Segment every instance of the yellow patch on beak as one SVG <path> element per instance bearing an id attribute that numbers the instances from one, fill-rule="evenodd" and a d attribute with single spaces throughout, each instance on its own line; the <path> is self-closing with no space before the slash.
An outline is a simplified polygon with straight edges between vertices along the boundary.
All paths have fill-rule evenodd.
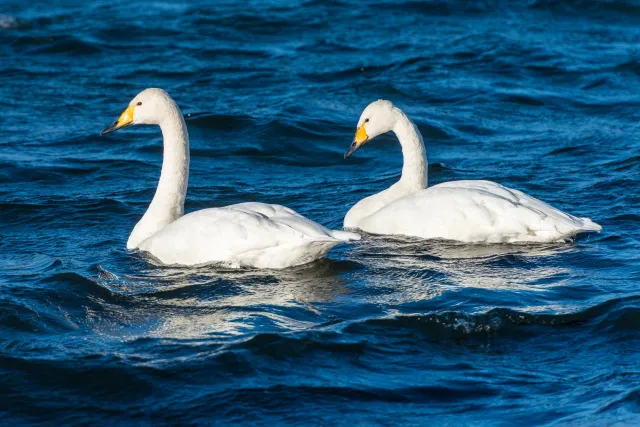
<path id="1" fill-rule="evenodd" d="M 120 116 L 116 121 L 102 131 L 100 135 L 104 135 L 115 131 L 122 128 L 129 126 L 133 124 L 133 120 L 135 105 L 132 105 L 127 108 Z"/>
<path id="2" fill-rule="evenodd" d="M 364 143 L 368 141 L 369 138 L 365 129 L 365 124 L 363 123 L 357 130 L 353 141 L 351 145 L 348 150 L 344 156 L 345 159 L 359 149 Z"/>
<path id="3" fill-rule="evenodd" d="M 364 122 L 357 130 L 355 136 L 354 142 L 356 142 L 356 144 L 360 145 L 367 141 L 368 140 L 368 136 L 365 127 Z"/>
<path id="4" fill-rule="evenodd" d="M 117 128 L 120 128 L 127 125 L 131 124 L 133 121 L 134 110 L 135 106 L 129 106 L 121 115 L 118 120 L 117 123 Z"/>

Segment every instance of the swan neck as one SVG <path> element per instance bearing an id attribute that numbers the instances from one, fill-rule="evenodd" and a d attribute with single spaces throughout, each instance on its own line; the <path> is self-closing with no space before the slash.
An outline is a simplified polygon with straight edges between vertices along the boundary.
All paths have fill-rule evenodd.
<path id="1" fill-rule="evenodd" d="M 416 125 L 400 110 L 396 109 L 396 120 L 393 130 L 401 144 L 403 156 L 403 167 L 400 182 L 411 190 L 416 191 L 426 188 L 428 179 L 428 166 L 425 148 L 422 137 Z"/>
<path id="2" fill-rule="evenodd" d="M 189 152 L 189 136 L 184 118 L 177 105 L 172 105 L 159 124 L 163 137 L 163 162 L 160 177 L 154 197 L 146 212 L 134 229 L 127 244 L 127 248 L 135 248 L 146 239 L 179 218 L 184 215 L 184 205 L 188 183 L 190 157 Z"/>
<path id="3" fill-rule="evenodd" d="M 190 156 L 189 155 L 189 139 L 185 121 L 182 115 L 176 107 L 176 112 L 163 120 L 160 124 L 163 137 L 163 163 L 157 189 L 150 207 L 157 205 L 168 212 L 167 214 L 177 217 L 183 216 L 184 210 L 184 204 L 188 182 Z"/>

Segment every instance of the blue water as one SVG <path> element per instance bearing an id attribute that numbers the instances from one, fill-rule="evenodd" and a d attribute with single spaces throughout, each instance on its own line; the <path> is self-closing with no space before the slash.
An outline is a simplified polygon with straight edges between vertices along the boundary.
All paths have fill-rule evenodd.
<path id="1" fill-rule="evenodd" d="M 100 424 L 395 425 L 632 424 L 640 422 L 640 191 L 640 2 L 628 0 L 487 2 L 385 1 L 156 2 L 152 1 L 30 2 L 3 0 L 0 12 L 0 414 L 3 424 Z M 340 229 L 345 212 L 360 199 L 388 187 L 400 177 L 401 151 L 393 136 L 380 137 L 344 161 L 361 109 L 378 97 L 393 100 L 418 124 L 428 149 L 430 184 L 459 179 L 489 179 L 520 189 L 575 215 L 589 217 L 603 226 L 603 233 L 579 236 L 574 243 L 531 246 L 470 245 L 371 238 L 332 250 L 325 261 L 283 271 L 160 268 L 124 248 L 129 234 L 153 196 L 161 165 L 161 135 L 157 127 L 130 128 L 102 138 L 98 134 L 145 87 L 164 87 L 181 107 L 190 130 L 192 162 L 186 211 L 247 201 L 282 203 L 327 226 Z"/>

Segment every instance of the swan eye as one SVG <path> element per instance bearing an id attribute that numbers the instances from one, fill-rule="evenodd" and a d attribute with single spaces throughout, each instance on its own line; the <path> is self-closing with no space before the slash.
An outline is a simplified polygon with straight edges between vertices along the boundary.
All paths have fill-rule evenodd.
<path id="1" fill-rule="evenodd" d="M 367 120 L 366 118 L 364 122 L 366 122 L 364 123 L 369 122 L 369 118 L 367 118 Z"/>
<path id="2" fill-rule="evenodd" d="M 142 104 L 142 102 L 138 102 L 137 105 L 137 106 L 141 106 Z"/>

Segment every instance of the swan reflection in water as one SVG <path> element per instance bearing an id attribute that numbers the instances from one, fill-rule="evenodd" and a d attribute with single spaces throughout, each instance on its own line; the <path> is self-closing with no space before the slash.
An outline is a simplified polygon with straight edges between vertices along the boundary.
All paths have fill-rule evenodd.
<path id="1" fill-rule="evenodd" d="M 446 289 L 470 287 L 488 289 L 528 289 L 539 288 L 541 284 L 535 283 L 542 279 L 569 272 L 571 270 L 540 261 L 550 256 L 575 250 L 573 245 L 564 243 L 536 244 L 468 244 L 450 241 L 431 240 L 427 242 L 423 240 L 396 236 L 392 239 L 369 235 L 365 242 L 351 249 L 351 256 L 367 266 L 371 279 L 376 278 L 393 276 L 395 282 L 397 278 L 412 281 L 417 278 L 424 285 L 424 281 L 438 283 Z M 384 276 L 380 275 L 380 271 L 385 271 Z"/>
<path id="2" fill-rule="evenodd" d="M 472 245 L 451 242 L 369 236 L 347 250 L 344 256 L 352 261 L 325 259 L 303 266 L 282 270 L 239 269 L 211 266 L 177 268 L 157 266 L 139 256 L 130 265 L 132 274 L 115 274 L 98 266 L 98 283 L 116 294 L 126 297 L 123 306 L 109 311 L 116 318 L 103 321 L 129 325 L 115 331 L 104 324 L 95 326 L 108 334 L 173 338 L 217 339 L 252 334 L 256 329 L 281 333 L 304 330 L 349 319 L 430 310 L 425 303 L 438 298 L 444 292 L 448 292 L 446 308 L 452 310 L 472 288 L 496 291 L 543 291 L 546 287 L 562 285 L 571 270 L 549 262 L 547 257 L 576 250 L 573 245 L 561 244 L 529 245 Z M 534 306 L 530 310 L 542 309 Z"/>
<path id="3" fill-rule="evenodd" d="M 98 284 L 117 294 L 127 296 L 126 318 L 148 324 L 149 330 L 142 332 L 147 335 L 179 338 L 239 335 L 251 332 L 255 328 L 279 330 L 301 330 L 327 321 L 327 314 L 319 305 L 334 301 L 349 290 L 345 286 L 344 274 L 359 267 L 355 262 L 323 259 L 310 264 L 283 270 L 267 270 L 239 269 L 217 266 L 187 267 L 157 267 L 140 256 L 131 267 L 133 274 L 115 274 L 98 265 Z"/>

